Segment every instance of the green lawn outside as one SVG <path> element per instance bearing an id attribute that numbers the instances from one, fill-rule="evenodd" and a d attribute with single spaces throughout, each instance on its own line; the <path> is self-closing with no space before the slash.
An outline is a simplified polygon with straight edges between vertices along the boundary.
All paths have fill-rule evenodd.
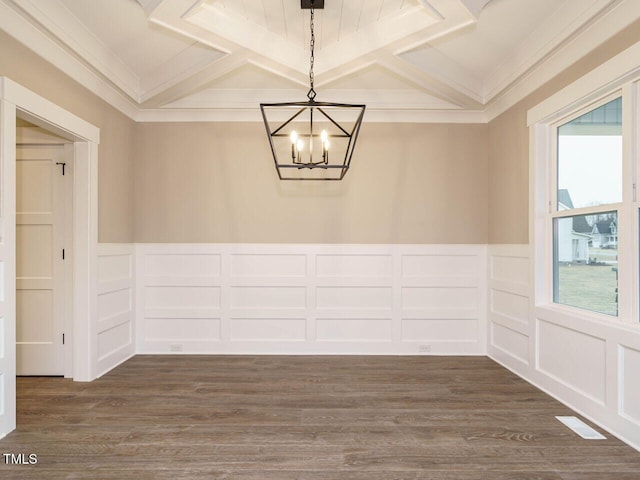
<path id="1" fill-rule="evenodd" d="M 617 303 L 616 299 L 617 277 L 611 265 L 599 266 L 580 264 L 561 264 L 559 268 L 559 293 L 558 303 L 569 305 L 611 315 L 617 315 Z"/>

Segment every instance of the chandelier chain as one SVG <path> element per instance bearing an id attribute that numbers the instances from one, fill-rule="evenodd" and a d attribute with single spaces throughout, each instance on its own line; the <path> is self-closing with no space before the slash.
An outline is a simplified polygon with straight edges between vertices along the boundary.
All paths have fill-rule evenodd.
<path id="1" fill-rule="evenodd" d="M 315 43 L 314 20 L 314 15 L 313 0 L 311 1 L 310 18 L 310 68 L 309 73 L 310 89 L 307 96 L 311 102 L 315 99 L 316 93 L 314 89 L 314 59 L 315 61 L 314 52 Z"/>

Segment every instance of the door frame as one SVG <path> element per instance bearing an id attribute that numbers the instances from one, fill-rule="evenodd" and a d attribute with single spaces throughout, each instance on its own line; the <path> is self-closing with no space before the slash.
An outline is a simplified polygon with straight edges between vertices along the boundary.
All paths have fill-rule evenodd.
<path id="1" fill-rule="evenodd" d="M 16 244 L 15 231 L 16 209 L 15 199 L 16 187 L 16 118 L 19 117 L 73 142 L 74 159 L 72 233 L 73 250 L 72 267 L 73 284 L 72 333 L 72 378 L 76 381 L 91 381 L 97 377 L 97 281 L 98 203 L 98 146 L 100 139 L 100 129 L 6 77 L 0 77 L 0 438 L 14 429 L 16 424 L 15 355 L 16 328 L 15 275 Z"/>

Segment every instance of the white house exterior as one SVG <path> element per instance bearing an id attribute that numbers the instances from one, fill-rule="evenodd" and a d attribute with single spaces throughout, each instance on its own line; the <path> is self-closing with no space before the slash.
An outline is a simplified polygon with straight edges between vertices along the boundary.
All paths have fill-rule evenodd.
<path id="1" fill-rule="evenodd" d="M 592 238 L 589 226 L 583 216 L 577 216 L 558 219 L 557 224 L 557 259 L 559 262 L 576 263 L 587 263 L 589 259 L 589 248 Z M 558 208 L 562 210 L 574 208 L 569 191 L 561 188 L 558 192 Z"/>
<path id="2" fill-rule="evenodd" d="M 611 248 L 613 249 L 617 248 L 617 241 L 618 237 L 617 232 L 617 225 L 614 219 L 595 222 L 592 229 L 592 246 L 595 248 Z"/>
<path id="3" fill-rule="evenodd" d="M 587 263 L 589 256 L 589 242 L 591 239 L 591 235 L 574 231 L 574 218 L 563 218 L 558 220 L 557 229 L 558 240 L 557 247 L 557 258 L 559 262 L 576 263 Z"/>

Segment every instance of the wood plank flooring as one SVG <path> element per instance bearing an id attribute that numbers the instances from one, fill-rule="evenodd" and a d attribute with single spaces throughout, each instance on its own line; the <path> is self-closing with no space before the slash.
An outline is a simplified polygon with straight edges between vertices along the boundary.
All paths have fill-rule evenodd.
<path id="1" fill-rule="evenodd" d="M 640 454 L 605 432 L 607 440 L 583 440 L 553 417 L 574 413 L 486 357 L 256 356 L 137 356 L 92 383 L 77 383 L 59 378 L 17 378 L 18 429 L 0 441 L 0 453 L 37 454 L 37 465 L 6 465 L 0 456 L 0 478 L 141 479 L 302 480 L 640 480 Z"/>

